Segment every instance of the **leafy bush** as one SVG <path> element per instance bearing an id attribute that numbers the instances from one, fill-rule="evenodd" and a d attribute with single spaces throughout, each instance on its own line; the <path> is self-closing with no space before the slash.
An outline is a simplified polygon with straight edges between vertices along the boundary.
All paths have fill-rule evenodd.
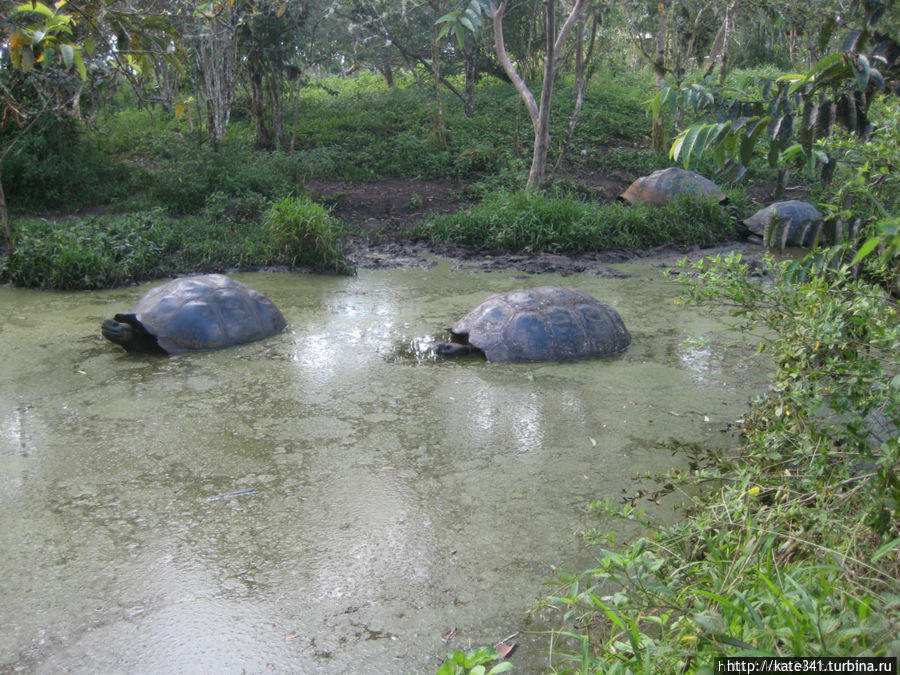
<path id="1" fill-rule="evenodd" d="M 266 233 L 274 258 L 273 262 L 287 264 L 291 266 L 302 265 L 318 270 L 347 273 L 351 271 L 343 252 L 342 237 L 343 229 L 341 221 L 333 217 L 320 205 L 304 197 L 287 197 L 271 205 L 264 219 Z"/>
<path id="2" fill-rule="evenodd" d="M 734 237 L 734 228 L 727 210 L 709 200 L 679 197 L 665 206 L 610 204 L 601 205 L 572 198 L 552 198 L 540 193 L 499 191 L 489 195 L 479 204 L 465 211 L 449 215 L 434 215 L 413 231 L 413 235 L 433 241 L 528 253 L 542 252 L 571 253 L 619 247 L 642 248 L 668 244 L 691 244 L 708 245 Z"/>

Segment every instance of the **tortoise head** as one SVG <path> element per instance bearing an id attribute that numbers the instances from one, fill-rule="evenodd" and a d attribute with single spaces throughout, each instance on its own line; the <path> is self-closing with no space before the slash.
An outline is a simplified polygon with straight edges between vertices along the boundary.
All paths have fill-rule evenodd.
<path id="1" fill-rule="evenodd" d="M 105 320 L 100 328 L 103 337 L 121 346 L 128 352 L 152 353 L 163 354 L 167 353 L 159 345 L 155 336 L 149 333 L 134 314 L 116 314 L 114 318 Z"/>
<path id="2" fill-rule="evenodd" d="M 473 345 L 467 343 L 465 344 L 457 342 L 439 342 L 435 344 L 435 351 L 439 356 L 450 357 L 458 357 L 478 353 L 482 351 Z"/>

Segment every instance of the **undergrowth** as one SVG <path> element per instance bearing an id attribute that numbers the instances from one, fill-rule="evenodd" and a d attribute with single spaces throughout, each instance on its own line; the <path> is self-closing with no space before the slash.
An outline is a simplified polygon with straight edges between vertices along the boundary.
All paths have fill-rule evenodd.
<path id="1" fill-rule="evenodd" d="M 727 304 L 744 320 L 743 327 L 758 333 L 761 348 L 775 364 L 769 393 L 755 402 L 740 424 L 744 440 L 740 455 L 683 478 L 686 482 L 712 481 L 722 487 L 697 500 L 690 521 L 658 529 L 631 509 L 595 502 L 601 532 L 611 519 L 626 518 L 642 524 L 646 535 L 628 547 L 601 549 L 594 569 L 560 577 L 560 591 L 547 601 L 561 610 L 566 626 L 552 637 L 556 672 L 711 672 L 715 656 L 880 656 L 900 653 L 900 371 L 900 332 L 896 302 L 880 287 L 855 279 L 848 249 L 840 247 L 793 262 L 765 261 L 774 276 L 771 285 L 748 279 L 749 269 L 737 255 L 705 260 L 682 272 L 687 302 Z"/>
<path id="2" fill-rule="evenodd" d="M 93 289 L 113 287 L 158 277 L 189 273 L 253 268 L 270 265 L 299 266 L 325 272 L 349 273 L 353 270 L 345 260 L 341 246 L 343 224 L 326 213 L 322 207 L 304 198 L 287 198 L 268 208 L 262 199 L 232 199 L 219 192 L 210 197 L 201 215 L 175 218 L 158 209 L 140 212 L 55 220 L 43 219 L 18 219 L 13 221 L 16 250 L 0 260 L 0 280 L 19 286 L 52 289 Z"/>

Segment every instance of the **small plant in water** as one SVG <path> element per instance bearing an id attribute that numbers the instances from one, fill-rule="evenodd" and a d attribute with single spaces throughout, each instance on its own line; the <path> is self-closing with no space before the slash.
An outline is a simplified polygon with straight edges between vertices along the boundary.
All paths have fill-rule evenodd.
<path id="1" fill-rule="evenodd" d="M 493 647 L 481 646 L 467 651 L 457 650 L 452 654 L 448 654 L 440 667 L 436 672 L 436 675 L 491 675 L 510 671 L 515 667 L 508 661 L 502 660 L 503 658 Z M 499 662 L 488 670 L 488 666 L 495 661 Z"/>

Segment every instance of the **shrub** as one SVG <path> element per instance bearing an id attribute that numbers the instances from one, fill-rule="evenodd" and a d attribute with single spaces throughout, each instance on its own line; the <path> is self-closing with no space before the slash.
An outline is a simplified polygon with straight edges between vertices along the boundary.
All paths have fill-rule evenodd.
<path id="1" fill-rule="evenodd" d="M 164 218 L 160 212 L 147 212 L 121 217 L 98 217 L 57 221 L 33 220 L 13 222 L 16 247 L 14 253 L 6 258 L 0 271 L 2 278 L 18 286 L 60 289 L 90 289 L 117 286 L 139 279 L 153 276 L 161 262 L 167 244 L 159 225 Z"/>

